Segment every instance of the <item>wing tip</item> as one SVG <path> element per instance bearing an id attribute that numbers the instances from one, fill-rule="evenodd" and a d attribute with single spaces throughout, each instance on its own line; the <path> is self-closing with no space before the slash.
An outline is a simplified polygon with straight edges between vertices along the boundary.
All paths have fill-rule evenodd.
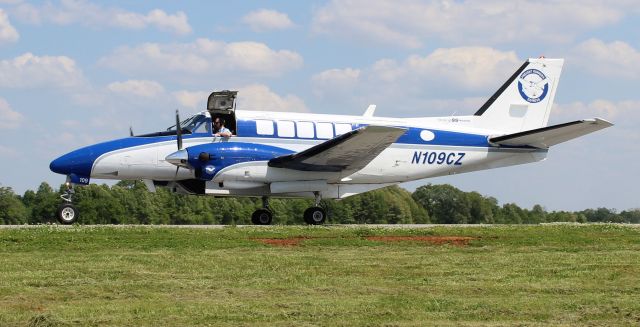
<path id="1" fill-rule="evenodd" d="M 610 127 L 615 125 L 611 122 L 607 120 L 597 117 L 594 118 L 585 120 L 586 121 L 593 121 L 593 123 L 597 125 L 602 125 L 604 129 L 605 128 Z"/>

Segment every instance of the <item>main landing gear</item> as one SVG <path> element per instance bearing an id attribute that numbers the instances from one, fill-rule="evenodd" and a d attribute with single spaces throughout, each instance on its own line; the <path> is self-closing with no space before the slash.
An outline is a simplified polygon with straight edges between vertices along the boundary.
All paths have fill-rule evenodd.
<path id="1" fill-rule="evenodd" d="M 253 212 L 251 219 L 252 223 L 256 225 L 270 225 L 272 221 L 272 216 L 273 216 L 271 211 L 269 208 L 268 197 L 264 196 L 262 198 L 263 208 L 257 210 Z"/>
<path id="2" fill-rule="evenodd" d="M 79 216 L 79 213 L 77 209 L 72 203 L 72 198 L 75 193 L 72 187 L 72 183 L 67 183 L 67 189 L 61 197 L 65 202 L 61 204 L 58 208 L 57 213 L 57 220 L 62 224 L 68 225 L 76 222 Z"/>
<path id="3" fill-rule="evenodd" d="M 320 205 L 321 197 L 319 192 L 314 192 L 315 198 L 315 205 L 305 210 L 303 216 L 304 220 L 307 224 L 314 225 L 319 225 L 323 224 L 326 220 L 327 215 L 325 210 L 318 205 Z"/>
<path id="4" fill-rule="evenodd" d="M 320 207 L 321 197 L 319 192 L 314 192 L 315 198 L 315 202 L 314 206 L 309 208 L 304 211 L 303 218 L 306 223 L 310 225 L 321 225 L 326 221 L 327 217 L 326 210 Z M 267 225 L 271 224 L 273 214 L 269 207 L 268 197 L 262 196 L 263 208 L 257 210 L 253 212 L 251 219 L 252 223 L 256 225 Z"/>

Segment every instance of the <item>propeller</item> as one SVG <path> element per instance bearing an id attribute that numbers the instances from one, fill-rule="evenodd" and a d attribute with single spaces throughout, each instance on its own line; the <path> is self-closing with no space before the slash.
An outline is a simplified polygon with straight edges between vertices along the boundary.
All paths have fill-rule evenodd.
<path id="1" fill-rule="evenodd" d="M 182 140 L 182 129 L 180 123 L 179 112 L 180 111 L 176 110 L 176 122 L 177 140 L 177 144 L 178 150 L 182 150 L 183 143 Z"/>
<path id="2" fill-rule="evenodd" d="M 179 112 L 180 111 L 176 110 L 176 124 L 177 146 L 177 151 L 173 153 L 166 157 L 167 161 L 177 166 L 175 171 L 174 180 L 177 180 L 177 175 L 180 167 L 188 167 L 188 154 L 186 150 L 183 150 L 182 129 L 180 122 Z"/>
<path id="3" fill-rule="evenodd" d="M 183 144 L 182 139 L 182 129 L 180 123 L 179 111 L 180 110 L 176 109 L 176 127 L 177 143 L 177 147 L 178 151 L 181 151 L 182 149 Z M 175 180 L 177 179 L 177 175 L 181 165 L 177 165 L 174 177 L 174 181 Z"/>

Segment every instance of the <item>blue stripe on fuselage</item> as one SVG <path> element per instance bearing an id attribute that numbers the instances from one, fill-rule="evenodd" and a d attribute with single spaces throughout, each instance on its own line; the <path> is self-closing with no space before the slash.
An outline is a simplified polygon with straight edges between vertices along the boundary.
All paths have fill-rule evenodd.
<path id="1" fill-rule="evenodd" d="M 428 145 L 459 146 L 486 147 L 490 147 L 488 140 L 487 135 L 464 133 L 460 132 L 444 131 L 432 129 L 398 126 L 393 127 L 407 128 L 407 132 L 401 136 L 395 143 L 405 144 Z M 275 139 L 289 139 L 312 140 L 326 141 L 326 139 L 293 137 L 281 137 L 277 136 L 278 133 L 277 124 L 274 123 L 274 131 L 273 135 L 266 135 L 258 134 L 255 120 L 239 120 L 237 123 L 237 135 L 243 137 L 251 137 Z M 432 140 L 426 141 L 419 136 L 424 131 L 432 132 L 435 136 Z M 350 124 L 353 130 L 355 129 L 367 126 L 367 124 Z"/>
<path id="2" fill-rule="evenodd" d="M 64 155 L 53 161 L 50 165 L 50 169 L 57 173 L 69 175 L 73 173 L 80 176 L 89 177 L 96 159 L 106 153 L 122 149 L 149 144 L 163 142 L 176 142 L 176 135 L 170 136 L 144 137 L 131 137 L 109 141 L 81 148 Z M 452 146 L 491 147 L 485 135 L 409 127 L 398 126 L 408 130 L 395 142 L 401 144 Z M 273 123 L 274 134 L 270 135 L 258 135 L 255 120 L 237 120 L 237 137 L 276 139 L 285 139 L 314 140 L 323 142 L 328 139 L 312 138 L 290 137 L 278 137 L 277 124 Z M 429 131 L 435 135 L 434 139 L 427 141 L 419 137 L 422 131 Z M 198 134 L 183 135 L 184 139 L 210 137 L 210 135 Z M 350 124 L 352 129 L 358 129 L 368 124 Z"/>
<path id="3" fill-rule="evenodd" d="M 60 157 L 51 162 L 50 169 L 54 172 L 67 175 L 74 173 L 74 174 L 86 177 L 90 176 L 95 160 L 106 153 L 122 149 L 149 144 L 169 141 L 176 142 L 176 136 L 162 136 L 160 137 L 130 137 L 104 142 L 88 146 L 75 150 Z M 184 135 L 184 139 L 205 137 L 208 135 L 200 134 L 193 134 L 189 135 Z"/>

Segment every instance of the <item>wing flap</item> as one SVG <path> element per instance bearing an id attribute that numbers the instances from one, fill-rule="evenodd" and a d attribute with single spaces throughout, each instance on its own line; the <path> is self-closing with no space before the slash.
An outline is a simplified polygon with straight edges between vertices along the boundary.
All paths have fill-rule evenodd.
<path id="1" fill-rule="evenodd" d="M 522 132 L 489 138 L 490 143 L 505 146 L 530 146 L 538 148 L 546 148 L 608 127 L 613 126 L 613 124 L 605 120 L 598 118 L 593 118 L 565 123 Z"/>
<path id="2" fill-rule="evenodd" d="M 306 171 L 320 171 L 331 172 L 354 171 L 362 169 L 385 149 L 399 138 L 407 130 L 402 128 L 379 126 L 366 126 L 341 135 L 335 138 L 298 153 L 290 155 L 281 156 L 270 160 L 268 164 L 271 167 L 285 168 Z"/>

